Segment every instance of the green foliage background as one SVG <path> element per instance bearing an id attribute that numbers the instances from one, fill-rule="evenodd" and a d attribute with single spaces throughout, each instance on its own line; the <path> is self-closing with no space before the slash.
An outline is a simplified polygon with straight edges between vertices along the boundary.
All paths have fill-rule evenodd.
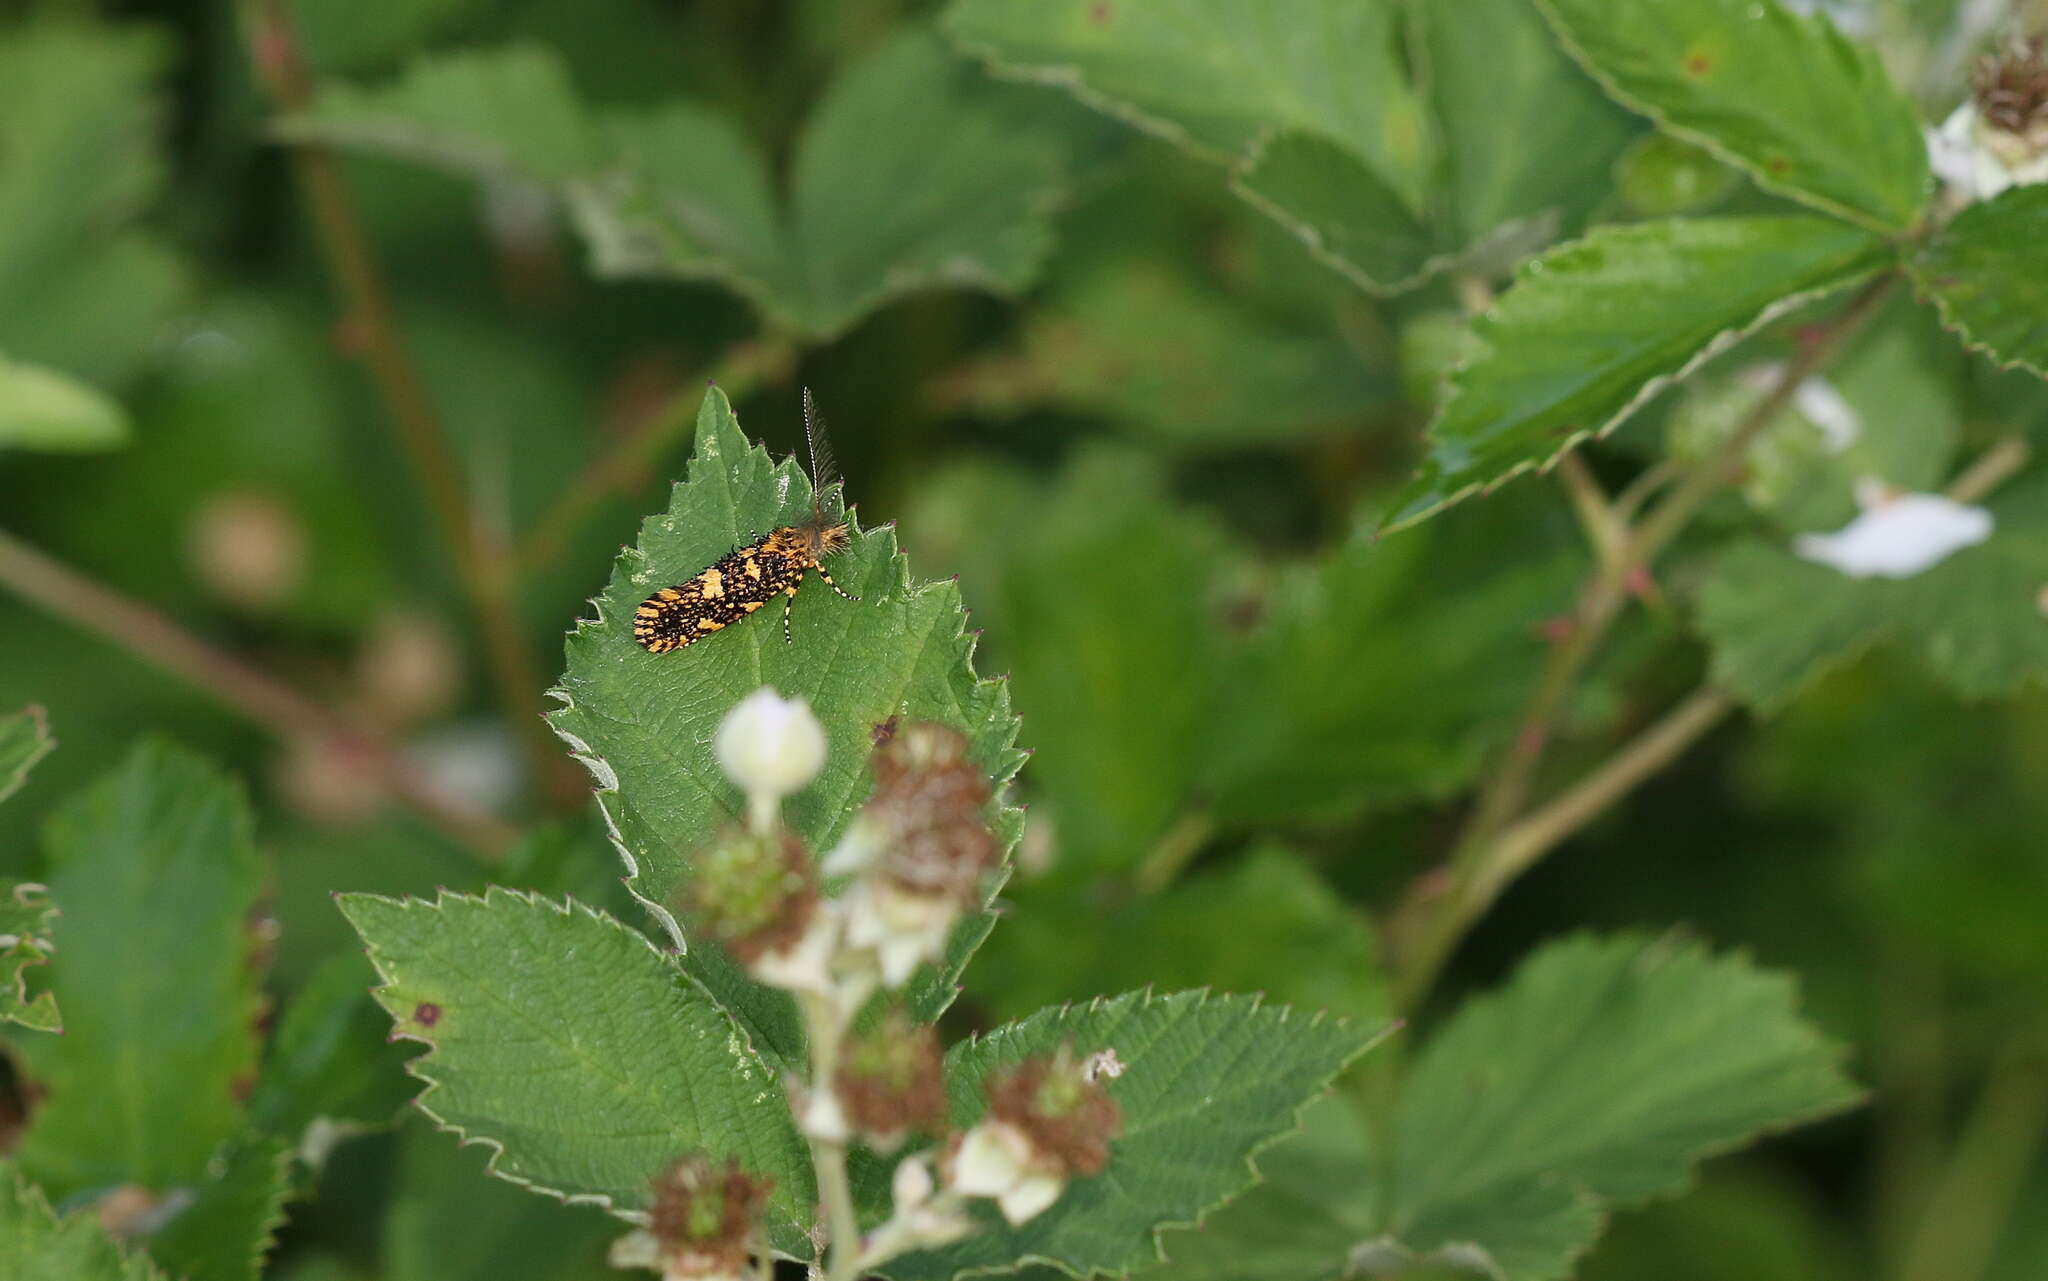
<path id="1" fill-rule="evenodd" d="M 0 527 L 389 739 L 517 838 L 490 860 L 383 794 L 357 756 L 282 742 L 158 667 L 150 635 L 111 642 L 0 592 L 0 889 L 42 884 L 0 915 L 0 1263 L 22 1241 L 88 1276 L 255 1277 L 305 1280 L 596 1277 L 616 1222 L 515 1188 L 402 1105 L 414 1092 L 336 891 L 441 899 L 348 901 L 401 936 L 378 960 L 403 965 L 446 941 L 419 921 L 499 904 L 492 945 L 544 956 L 571 937 L 715 1032 L 695 984 L 725 999 L 764 1049 L 796 1056 L 787 1013 L 705 948 L 676 968 L 646 948 L 696 835 L 733 797 L 635 807 L 704 755 L 703 716 L 764 678 L 811 694 L 834 733 L 833 787 L 792 802 L 792 822 L 822 843 L 857 801 L 860 727 L 888 711 L 884 676 L 974 732 L 977 760 L 1003 778 L 1031 753 L 996 820 L 1016 863 L 960 1001 L 933 975 L 919 1003 L 964 1042 L 955 1059 L 983 1067 L 1067 1018 L 1187 1035 L 1234 999 L 1032 1012 L 1142 988 L 1247 993 L 1375 1026 L 1395 1010 L 1388 912 L 1443 862 L 1597 556 L 1556 479 L 1537 476 L 1571 440 L 1608 493 L 1698 454 L 1744 365 L 1797 358 L 1801 328 L 1889 269 L 1927 204 L 1919 134 L 1963 93 L 1946 0 L 1842 3 L 1861 43 L 1773 4 L 1564 0 L 957 0 L 293 0 L 314 99 L 279 120 L 251 66 L 246 12 L 225 0 L 0 5 Z M 2048 577 L 2048 187 L 1978 206 L 1913 245 L 1897 288 L 1828 373 L 1866 428 L 1847 457 L 1788 415 L 1677 543 L 1556 719 L 1556 778 L 1592 768 L 1705 678 L 1740 711 L 1515 883 L 1454 954 L 1402 1045 L 1412 1086 L 1377 1133 L 1328 1101 L 1204 1237 L 1168 1233 L 1159 1277 L 1329 1277 L 1362 1241 L 1374 1267 L 1457 1267 L 1459 1241 L 1491 1240 L 1501 1277 L 1852 1278 L 2048 1281 Z M 627 798 L 600 811 L 580 770 L 558 787 L 520 758 L 464 579 L 361 367 L 363 317 L 342 315 L 286 152 L 290 146 L 332 147 L 484 531 L 512 565 L 511 626 L 564 700 L 553 721 L 612 769 Z M 814 668 L 772 614 L 641 679 L 620 622 L 633 600 L 806 505 L 798 392 L 824 405 L 862 533 L 837 570 L 862 607 L 805 588 L 795 626 L 846 662 Z M 1793 535 L 1843 525 L 1858 474 L 1933 491 L 2002 448 L 2020 461 L 1993 497 L 2000 537 L 1908 582 L 1854 581 L 1790 555 Z M 1150 1219 L 1037 1226 L 906 1261 L 902 1275 L 944 1277 L 1011 1247 L 1054 1262 L 1150 1264 Z M 122 1180 L 191 1193 L 146 1260 L 117 1251 L 76 1211 Z M 776 1231 L 800 1241 L 808 1173 L 793 1135 L 749 1135 L 786 1176 Z M 471 1130 L 499 1103 L 449 1054 L 434 1115 Z M 1145 1204 L 1206 1206 L 1237 1189 L 1264 1132 L 1243 1135 L 1222 1178 Z M 591 1175 L 561 1192 L 626 1195 L 638 1166 L 566 1145 Z M 626 1032 L 615 1051 L 686 1080 L 686 1054 Z M 669 1138 L 697 1133 L 676 1086 L 647 1104 Z M 385 970 L 393 1015 L 440 991 Z M 703 449 L 727 399 L 716 429 L 767 443 L 771 457 Z M 566 979 L 547 996 L 564 1020 L 597 998 Z M 1259 1060 L 1246 1022 L 1215 1033 L 1219 1051 Z M 1756 1133 L 1827 1114 L 1824 1124 L 1725 1156 Z M 1473 282 L 1504 296 L 1470 324 Z"/>

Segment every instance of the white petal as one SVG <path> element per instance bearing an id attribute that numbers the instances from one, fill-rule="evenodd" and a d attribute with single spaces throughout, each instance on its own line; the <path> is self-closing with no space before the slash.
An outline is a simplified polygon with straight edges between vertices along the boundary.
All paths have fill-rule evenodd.
<path id="1" fill-rule="evenodd" d="M 812 1091 L 800 1121 L 800 1130 L 805 1136 L 827 1143 L 845 1143 L 851 1138 L 851 1127 L 835 1092 L 829 1088 Z"/>
<path id="2" fill-rule="evenodd" d="M 1033 1175 L 1022 1180 L 998 1198 L 998 1205 L 1006 1220 L 1013 1226 L 1020 1225 L 1050 1207 L 1059 1197 L 1064 1188 L 1065 1180 L 1057 1176 Z"/>
<path id="3" fill-rule="evenodd" d="M 1030 1139 L 1014 1126 L 1002 1121 L 984 1121 L 968 1131 L 953 1156 L 950 1173 L 951 1188 L 961 1195 L 991 1197 L 1003 1195 L 1026 1176 L 1026 1162 L 1031 1151 Z"/>
<path id="4" fill-rule="evenodd" d="M 817 905 L 809 928 L 787 949 L 764 953 L 749 965 L 749 972 L 759 981 L 785 990 L 830 993 L 833 987 L 831 964 L 840 937 L 841 919 L 834 903 L 822 902 Z"/>
<path id="5" fill-rule="evenodd" d="M 1936 494 L 1905 494 L 1870 507 L 1835 534 L 1802 534 L 1795 544 L 1797 554 L 1810 561 L 1830 566 L 1852 577 L 1907 578 L 1928 569 L 1964 547 L 1980 543 L 1990 536 L 1994 523 L 1991 514 L 1983 508 L 1961 504 Z"/>
<path id="6" fill-rule="evenodd" d="M 1801 382 L 1793 397 L 1796 410 L 1819 429 L 1830 452 L 1838 454 L 1855 442 L 1861 434 L 1860 418 L 1854 409 L 1826 379 L 1814 377 Z"/>
<path id="7" fill-rule="evenodd" d="M 660 1245 L 652 1233 L 644 1229 L 637 1229 L 615 1240 L 609 1248 L 608 1261 L 614 1268 L 656 1268 L 660 1266 Z"/>
<path id="8" fill-rule="evenodd" d="M 929 1165 L 924 1157 L 910 1157 L 898 1164 L 892 1176 L 892 1202 L 897 1214 L 901 1214 L 922 1204 L 932 1196 L 935 1185 Z"/>

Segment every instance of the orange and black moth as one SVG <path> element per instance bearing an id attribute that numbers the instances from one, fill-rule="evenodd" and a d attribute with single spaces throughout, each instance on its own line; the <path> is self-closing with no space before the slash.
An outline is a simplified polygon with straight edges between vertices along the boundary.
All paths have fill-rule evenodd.
<path id="1" fill-rule="evenodd" d="M 647 650 L 658 653 L 680 648 L 750 617 L 779 595 L 784 598 L 783 622 L 786 642 L 793 643 L 789 612 L 805 575 L 814 572 L 843 599 L 859 600 L 839 587 L 823 564 L 824 558 L 844 549 L 850 540 L 847 520 L 827 517 L 823 497 L 831 484 L 830 457 L 807 389 L 804 393 L 805 424 L 812 457 L 815 501 L 811 517 L 800 523 L 779 527 L 749 544 L 737 548 L 688 580 L 655 592 L 636 608 L 633 627 L 634 639 Z"/>

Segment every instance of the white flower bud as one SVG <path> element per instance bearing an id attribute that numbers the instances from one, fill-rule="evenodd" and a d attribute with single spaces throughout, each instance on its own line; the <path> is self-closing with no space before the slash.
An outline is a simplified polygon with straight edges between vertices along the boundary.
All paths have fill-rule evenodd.
<path id="1" fill-rule="evenodd" d="M 979 1123 L 964 1135 L 952 1159 L 951 1188 L 961 1195 L 993 1198 L 1006 1219 L 1015 1227 L 1050 1207 L 1064 1189 L 1065 1177 L 1047 1171 L 1029 1136 L 1018 1126 L 997 1119 Z"/>
<path id="2" fill-rule="evenodd" d="M 715 756 L 727 776 L 748 795 L 750 820 L 757 832 L 773 826 L 780 799 L 808 784 L 822 768 L 827 744 L 822 727 L 802 697 L 786 699 L 766 685 L 746 697 L 724 717 L 714 741 Z"/>
<path id="3" fill-rule="evenodd" d="M 1835 534 L 1802 534 L 1795 543 L 1796 554 L 1808 561 L 1828 565 L 1853 578 L 1881 577 L 1899 579 L 1917 575 L 1961 549 L 1985 541 L 1993 531 L 1993 517 L 1985 509 L 1956 502 L 1941 495 L 1918 493 L 1892 494 L 1879 486 L 1859 485 L 1858 498 L 1866 510 Z"/>

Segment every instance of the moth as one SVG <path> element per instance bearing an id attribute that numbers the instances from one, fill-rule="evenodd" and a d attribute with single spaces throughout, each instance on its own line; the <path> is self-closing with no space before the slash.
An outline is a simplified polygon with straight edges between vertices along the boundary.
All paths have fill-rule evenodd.
<path id="1" fill-rule="evenodd" d="M 829 443 L 807 387 L 802 398 L 806 438 L 811 460 L 814 500 L 811 516 L 800 523 L 783 526 L 731 552 L 686 581 L 656 591 L 636 608 L 632 635 L 641 646 L 655 654 L 681 648 L 749 617 L 781 594 L 785 599 L 783 619 L 786 643 L 793 643 L 790 614 L 796 592 L 807 574 L 815 572 L 836 594 L 852 602 L 861 599 L 840 588 L 823 564 L 825 558 L 848 547 L 850 527 L 842 512 L 828 515 L 826 494 L 837 485 Z"/>

